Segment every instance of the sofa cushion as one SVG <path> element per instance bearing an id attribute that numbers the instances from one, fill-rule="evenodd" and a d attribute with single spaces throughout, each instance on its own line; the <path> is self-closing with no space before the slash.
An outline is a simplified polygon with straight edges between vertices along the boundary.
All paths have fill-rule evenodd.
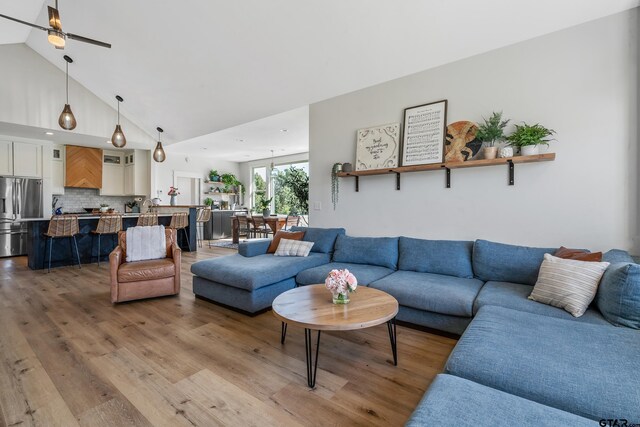
<path id="1" fill-rule="evenodd" d="M 345 235 L 345 228 L 323 228 L 301 227 L 295 226 L 290 229 L 293 232 L 304 231 L 305 233 L 303 240 L 315 242 L 311 252 L 328 253 L 333 252 L 335 242 L 338 235 Z"/>
<path id="2" fill-rule="evenodd" d="M 332 262 L 331 263 L 301 271 L 296 277 L 296 282 L 300 285 L 320 284 L 324 282 L 330 271 L 334 269 L 347 269 L 354 274 L 358 281 L 358 285 L 367 286 L 372 282 L 377 280 L 390 274 L 394 271 L 385 267 L 361 264 L 342 263 Z"/>
<path id="3" fill-rule="evenodd" d="M 490 281 L 485 284 L 480 291 L 474 303 L 474 314 L 478 312 L 481 307 L 488 305 L 493 305 L 546 316 L 588 323 L 604 325 L 610 325 L 607 321 L 596 309 L 592 308 L 587 309 L 583 316 L 576 318 L 569 313 L 562 309 L 530 300 L 528 298 L 534 288 L 528 285 L 506 282 L 496 282 Z"/>
<path id="4" fill-rule="evenodd" d="M 395 297 L 400 305 L 423 310 L 444 314 L 467 317 L 472 317 L 473 303 L 483 284 L 479 279 L 468 279 L 436 274 L 407 271 L 400 270 L 370 284 L 370 287 L 382 290 Z"/>
<path id="5" fill-rule="evenodd" d="M 374 265 L 380 266 L 396 270 L 398 261 L 398 238 L 380 237 L 354 237 L 343 235 L 339 235 L 336 240 L 333 261 L 338 262 Z"/>
<path id="6" fill-rule="evenodd" d="M 466 241 L 428 240 L 403 237 L 399 237 L 399 252 L 398 269 L 401 270 L 440 274 L 464 278 L 473 278 L 472 257 L 473 242 Z"/>
<path id="7" fill-rule="evenodd" d="M 618 249 L 611 249 L 603 254 L 602 261 L 608 262 L 612 264 L 617 263 L 635 263 L 634 259 L 631 257 L 627 251 Z"/>
<path id="8" fill-rule="evenodd" d="M 605 272 L 601 281 L 596 298 L 596 302 L 597 306 L 607 320 L 617 326 L 624 326 L 636 329 L 640 329 L 640 265 L 633 263 L 617 263 L 610 266 Z"/>
<path id="9" fill-rule="evenodd" d="M 407 427 L 430 426 L 447 426 L 466 427 L 510 425 L 515 426 L 595 426 L 594 421 L 563 411 L 553 408 L 475 383 L 462 378 L 444 374 L 438 374 L 416 409 L 406 424 Z"/>
<path id="10" fill-rule="evenodd" d="M 238 253 L 245 257 L 252 257 L 260 255 L 266 254 L 269 247 L 272 241 L 271 239 L 250 239 L 252 240 L 244 241 L 240 242 L 238 246 Z"/>
<path id="11" fill-rule="evenodd" d="M 486 306 L 481 308 L 450 355 L 445 367 L 446 372 L 509 393 L 594 420 L 605 418 L 622 418 L 635 421 L 640 420 L 640 363 L 640 332 L 632 329 L 590 324 L 549 317 L 493 306 Z"/>
<path id="12" fill-rule="evenodd" d="M 175 265 L 172 258 L 161 258 L 163 259 L 158 259 L 139 261 L 127 262 L 120 265 L 118 269 L 118 282 L 133 282 L 151 280 L 166 278 L 175 276 Z"/>
<path id="13" fill-rule="evenodd" d="M 568 259 L 584 261 L 598 262 L 602 261 L 602 252 L 590 252 L 585 250 L 579 249 L 572 249 L 561 246 L 553 255 L 560 258 L 564 259 Z"/>
<path id="14" fill-rule="evenodd" d="M 595 297 L 601 278 L 609 264 L 608 262 L 593 262 L 559 258 L 546 253 L 537 280 L 529 299 L 564 309 L 576 317 L 582 316 Z"/>
<path id="15" fill-rule="evenodd" d="M 267 254 L 250 257 L 244 257 L 237 254 L 205 260 L 194 263 L 191 267 L 191 273 L 214 282 L 251 291 L 269 285 L 294 277 L 300 271 L 320 265 L 329 263 L 329 254 L 312 253 L 306 257 L 276 257 L 272 254 Z"/>
<path id="16" fill-rule="evenodd" d="M 475 276 L 484 281 L 500 281 L 534 285 L 537 279 L 539 269 L 545 253 L 554 254 L 557 248 L 537 248 L 504 244 L 492 242 L 484 240 L 476 240 L 473 249 L 473 268 Z"/>

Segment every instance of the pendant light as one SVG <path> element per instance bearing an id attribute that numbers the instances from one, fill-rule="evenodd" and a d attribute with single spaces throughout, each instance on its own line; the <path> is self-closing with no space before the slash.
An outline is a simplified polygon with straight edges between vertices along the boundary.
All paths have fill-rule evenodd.
<path id="1" fill-rule="evenodd" d="M 162 162 L 166 159 L 166 155 L 161 142 L 161 133 L 163 132 L 163 128 L 157 127 L 158 135 L 159 135 L 157 144 L 155 150 L 154 148 L 153 157 L 154 161 L 158 162 Z"/>
<path id="2" fill-rule="evenodd" d="M 117 124 L 111 139 L 112 144 L 117 148 L 123 148 L 126 144 L 126 139 L 124 134 L 121 128 L 119 118 L 120 120 L 119 107 L 120 103 L 123 102 L 123 98 L 116 94 L 116 98 L 118 102 L 118 109 L 117 107 L 118 115 Z"/>
<path id="3" fill-rule="evenodd" d="M 60 127 L 66 130 L 72 130 L 76 128 L 77 122 L 71 110 L 68 97 L 69 88 L 68 79 L 69 81 L 68 70 L 68 65 L 74 61 L 68 56 L 64 54 L 64 58 L 66 62 L 66 103 L 58 121 Z"/>

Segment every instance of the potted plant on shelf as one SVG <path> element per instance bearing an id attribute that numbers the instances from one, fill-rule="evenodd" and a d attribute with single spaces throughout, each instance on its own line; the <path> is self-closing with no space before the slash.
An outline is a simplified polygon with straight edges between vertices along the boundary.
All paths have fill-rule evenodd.
<path id="1" fill-rule="evenodd" d="M 262 210 L 262 214 L 264 218 L 270 216 L 270 206 L 272 199 L 273 198 L 268 198 L 270 199 L 265 199 L 258 201 L 258 211 Z"/>
<path id="2" fill-rule="evenodd" d="M 205 205 L 211 207 L 213 204 L 213 199 L 208 197 L 208 198 L 205 199 L 204 202 Z"/>
<path id="3" fill-rule="evenodd" d="M 332 166 L 331 177 L 331 198 L 334 211 L 338 202 L 339 194 L 339 180 L 338 173 L 342 171 L 342 163 L 336 163 Z"/>
<path id="4" fill-rule="evenodd" d="M 484 123 L 478 125 L 478 130 L 476 136 L 477 140 L 481 142 L 485 145 L 483 148 L 483 155 L 485 159 L 496 159 L 497 150 L 496 143 L 497 143 L 504 139 L 504 128 L 506 127 L 510 120 L 502 120 L 502 112 L 493 112 L 489 119 L 483 118 Z"/>
<path id="5" fill-rule="evenodd" d="M 176 204 L 176 196 L 180 194 L 177 187 L 175 187 L 171 186 L 167 194 L 170 196 L 170 204 L 171 206 L 175 206 Z"/>
<path id="6" fill-rule="evenodd" d="M 218 171 L 212 169 L 209 174 L 210 180 L 212 182 L 218 182 L 220 181 L 220 177 Z"/>
<path id="7" fill-rule="evenodd" d="M 555 134 L 555 131 L 547 128 L 539 124 L 529 125 L 523 122 L 523 125 L 516 125 L 513 133 L 506 138 L 510 146 L 516 147 L 520 148 L 521 155 L 525 156 L 530 155 L 535 155 L 539 154 L 539 146 L 544 145 L 549 146 L 549 142 L 554 139 L 545 139 Z"/>

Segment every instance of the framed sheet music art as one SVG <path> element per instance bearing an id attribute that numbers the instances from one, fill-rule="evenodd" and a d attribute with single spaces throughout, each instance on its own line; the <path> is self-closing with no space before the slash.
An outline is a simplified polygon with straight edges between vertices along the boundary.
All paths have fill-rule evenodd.
<path id="1" fill-rule="evenodd" d="M 444 149 L 446 129 L 447 100 L 434 102 L 404 109 L 404 123 L 402 159 L 402 166 L 441 163 L 444 159 Z"/>

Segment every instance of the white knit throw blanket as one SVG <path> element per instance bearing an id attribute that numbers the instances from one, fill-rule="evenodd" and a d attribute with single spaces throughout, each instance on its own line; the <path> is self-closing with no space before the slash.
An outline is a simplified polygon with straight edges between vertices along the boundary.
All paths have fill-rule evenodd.
<path id="1" fill-rule="evenodd" d="M 154 226 L 141 226 L 131 227 L 126 230 L 126 262 L 165 258 L 166 256 L 166 242 L 165 227 L 162 225 Z"/>

